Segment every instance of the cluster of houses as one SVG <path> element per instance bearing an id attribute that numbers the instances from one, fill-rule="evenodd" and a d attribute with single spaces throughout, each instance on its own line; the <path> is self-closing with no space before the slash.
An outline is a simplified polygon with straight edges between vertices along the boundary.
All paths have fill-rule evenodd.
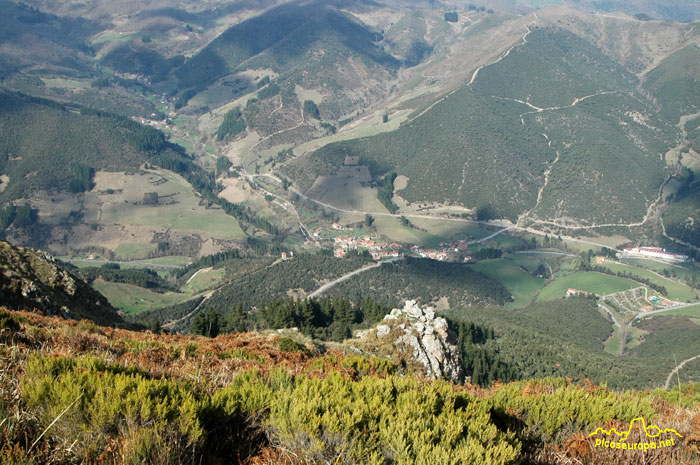
<path id="1" fill-rule="evenodd" d="M 459 240 L 449 243 L 440 243 L 439 245 L 444 251 L 461 252 L 469 248 L 469 244 L 466 240 Z"/>
<path id="2" fill-rule="evenodd" d="M 166 126 L 172 126 L 173 124 L 172 120 L 168 118 L 161 120 L 149 119 L 135 116 L 131 119 L 143 125 L 156 126 L 154 127 L 163 128 Z M 151 116 L 157 116 L 154 112 Z"/>
<path id="3" fill-rule="evenodd" d="M 334 238 L 334 255 L 339 258 L 344 258 L 349 250 L 353 250 L 364 249 L 370 252 L 375 260 L 391 258 L 396 258 L 400 256 L 400 249 L 408 247 L 395 242 L 388 244 L 383 242 L 375 241 L 370 235 L 366 235 L 360 238 L 349 236 L 339 236 Z M 458 240 L 450 243 L 440 243 L 440 249 L 426 249 L 419 245 L 413 245 L 409 247 L 411 252 L 419 257 L 442 261 L 457 258 L 466 262 L 470 262 L 472 257 L 464 255 L 470 244 L 465 240 Z M 337 223 L 333 223 L 331 229 L 335 231 L 344 231 L 346 228 Z M 319 238 L 322 231 L 320 228 L 313 231 L 313 236 Z"/>
<path id="4" fill-rule="evenodd" d="M 429 249 L 425 249 L 418 245 L 414 245 L 410 247 L 410 250 L 419 256 L 423 258 L 429 258 L 434 260 L 443 261 L 447 260 L 448 256 L 448 252 L 441 250 Z"/>
<path id="5" fill-rule="evenodd" d="M 334 237 L 335 246 L 334 255 L 339 258 L 344 258 L 349 250 L 367 249 L 375 260 L 379 260 L 389 258 L 395 258 L 399 257 L 400 244 L 394 242 L 390 244 L 375 241 L 367 235 L 362 238 L 346 237 Z"/>

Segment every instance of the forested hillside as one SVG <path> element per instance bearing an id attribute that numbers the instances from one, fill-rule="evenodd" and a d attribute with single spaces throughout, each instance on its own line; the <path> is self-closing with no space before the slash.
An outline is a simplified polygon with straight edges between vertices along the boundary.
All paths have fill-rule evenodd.
<path id="1" fill-rule="evenodd" d="M 451 93 L 425 113 L 401 125 L 398 130 L 371 137 L 330 144 L 284 169 L 306 188 L 319 175 L 331 174 L 343 164 L 346 155 L 357 155 L 376 179 L 391 170 L 408 177 L 408 186 L 397 193 L 412 203 L 456 203 L 475 209 L 490 207 L 495 215 L 513 220 L 526 212 L 534 218 L 553 220 L 564 218 L 582 223 L 625 223 L 641 220 L 667 174 L 660 155 L 673 145 L 678 132 L 671 121 L 661 119 L 650 102 L 638 91 L 639 79 L 583 39 L 559 28 L 533 29 L 524 43 L 515 47 L 501 60 L 480 70 L 473 82 Z"/>
<path id="2" fill-rule="evenodd" d="M 113 119 L 100 118 L 97 114 L 82 114 L 78 111 L 68 109 L 60 104 L 0 90 L 0 172 L 9 177 L 0 196 L 0 203 L 24 197 L 31 197 L 33 191 L 47 191 L 52 192 L 69 191 L 73 180 L 79 181 L 82 190 L 89 190 L 91 182 L 91 170 L 127 171 L 136 169 L 164 145 L 163 135 L 154 130 L 128 121 L 120 122 Z M 80 167 L 86 167 L 89 171 L 83 171 Z"/>
<path id="3" fill-rule="evenodd" d="M 364 90 L 356 89 L 348 81 L 352 73 L 356 74 L 370 94 L 383 87 L 381 79 L 389 79 L 401 63 L 377 44 L 384 38 L 379 31 L 374 31 L 351 16 L 322 1 L 313 1 L 307 3 L 293 2 L 270 9 L 261 14 L 233 26 L 174 71 L 180 90 L 193 89 L 198 93 L 218 79 L 230 74 L 248 69 L 271 69 L 280 75 L 279 81 L 284 91 L 293 91 L 296 84 L 306 88 L 325 87 L 324 91 L 333 93 L 333 97 L 324 107 L 335 118 L 347 113 L 360 102 L 355 100 L 369 93 Z M 349 60 L 354 64 L 348 69 L 339 69 L 336 63 Z M 356 98 L 343 92 L 346 87 L 353 92 L 358 91 Z M 316 53 L 321 48 L 323 53 Z"/>
<path id="4" fill-rule="evenodd" d="M 681 191 L 664 212 L 663 219 L 667 234 L 697 247 L 700 247 L 700 182 L 697 181 Z"/>
<path id="5" fill-rule="evenodd" d="M 634 387 L 645 388 L 663 385 L 667 375 L 676 365 L 673 352 L 679 361 L 690 357 L 700 352 L 700 342 L 692 335 L 697 335 L 697 325 L 685 317 L 658 317 L 642 327 L 653 334 L 646 335 L 644 343 L 624 356 L 614 356 L 603 351 L 603 343 L 612 335 L 613 327 L 609 319 L 600 312 L 594 299 L 582 298 L 571 298 L 540 303 L 516 310 L 507 310 L 500 308 L 482 308 L 465 311 L 458 309 L 451 310 L 446 314 L 456 322 L 471 322 L 492 328 L 496 337 L 487 339 L 476 348 L 484 352 L 484 367 L 479 368 L 488 373 L 494 363 L 507 367 L 510 379 L 525 379 L 534 377 L 555 376 L 586 377 L 614 388 Z"/>
<path id="6" fill-rule="evenodd" d="M 433 304 L 445 297 L 451 307 L 471 306 L 477 304 L 490 304 L 501 305 L 510 300 L 511 296 L 501 283 L 473 270 L 467 264 L 439 262 L 434 260 L 410 257 L 355 276 L 335 286 L 330 292 L 334 295 L 360 299 L 367 298 L 387 303 L 394 303 L 413 298 L 423 304 Z"/>

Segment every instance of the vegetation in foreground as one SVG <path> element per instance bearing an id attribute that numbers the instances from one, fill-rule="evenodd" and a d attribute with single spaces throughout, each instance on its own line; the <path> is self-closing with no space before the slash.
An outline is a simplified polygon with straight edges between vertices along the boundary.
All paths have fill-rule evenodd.
<path id="1" fill-rule="evenodd" d="M 691 384 L 678 391 L 614 392 L 584 380 L 549 378 L 497 385 L 489 390 L 421 379 L 403 373 L 388 360 L 354 355 L 324 348 L 290 331 L 284 339 L 276 332 L 206 338 L 137 333 L 28 313 L 3 311 L 0 352 L 0 460 L 4 463 L 332 463 L 543 463 L 610 463 L 696 464 L 700 437 L 700 398 Z M 627 428 L 630 421 L 639 416 L 664 428 L 673 428 L 683 435 L 677 447 L 651 451 L 614 451 L 594 447 L 588 433 L 599 427 Z"/>

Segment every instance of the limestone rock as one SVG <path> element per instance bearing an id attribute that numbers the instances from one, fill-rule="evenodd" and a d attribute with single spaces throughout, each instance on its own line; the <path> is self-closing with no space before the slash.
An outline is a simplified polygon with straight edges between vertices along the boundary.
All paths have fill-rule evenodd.
<path id="1" fill-rule="evenodd" d="M 365 341 L 374 337 L 378 340 L 384 340 L 391 334 L 400 334 L 393 342 L 393 347 L 398 350 L 401 358 L 406 357 L 417 363 L 423 370 L 425 375 L 430 378 L 444 378 L 454 382 L 461 382 L 464 376 L 454 335 L 449 331 L 447 321 L 441 317 L 436 317 L 434 309 L 430 307 L 423 309 L 418 306 L 414 300 L 408 300 L 402 309 L 393 309 L 374 330 L 369 330 L 358 333 L 358 337 Z"/>

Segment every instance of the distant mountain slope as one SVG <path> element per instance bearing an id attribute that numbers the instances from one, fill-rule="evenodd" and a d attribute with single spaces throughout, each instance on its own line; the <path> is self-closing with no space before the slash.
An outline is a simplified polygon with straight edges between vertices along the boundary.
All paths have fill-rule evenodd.
<path id="1" fill-rule="evenodd" d="M 661 114 L 672 122 L 678 122 L 681 116 L 694 114 L 700 111 L 700 46 L 694 44 L 686 47 L 668 57 L 658 66 L 645 75 L 644 87 L 657 98 L 661 106 Z"/>
<path id="2" fill-rule="evenodd" d="M 139 143 L 140 136 L 151 137 L 153 143 L 164 144 L 164 140 L 155 130 L 127 121 L 123 122 L 135 125 L 130 129 L 114 120 L 70 111 L 57 103 L 7 92 L 0 91 L 0 173 L 9 177 L 9 181 L 0 196 L 0 203 L 31 195 L 35 190 L 55 191 L 68 191 L 79 166 L 85 166 L 95 170 L 104 169 L 115 171 L 133 170 L 151 156 Z"/>
<path id="3" fill-rule="evenodd" d="M 696 247 L 700 248 L 700 181 L 697 181 L 682 192 L 669 206 L 663 213 L 663 221 L 667 234 L 672 237 L 688 243 Z"/>
<path id="4" fill-rule="evenodd" d="M 9 72 L 18 70 L 27 65 L 39 63 L 44 67 L 75 74 L 92 74 L 89 58 L 91 51 L 86 42 L 88 36 L 100 30 L 100 24 L 81 18 L 60 17 L 42 12 L 23 3 L 6 0 L 0 0 L 0 77 Z"/>
<path id="5" fill-rule="evenodd" d="M 382 34 L 337 8 L 335 3 L 319 0 L 307 2 L 292 2 L 273 8 L 233 26 L 174 71 L 180 90 L 194 89 L 198 92 L 225 76 L 247 70 L 272 70 L 277 76 L 277 83 L 284 94 L 291 95 L 293 100 L 297 98 L 294 94 L 297 85 L 305 89 L 316 89 L 324 95 L 323 102 L 318 102 L 324 119 L 339 119 L 376 101 L 388 92 L 391 80 L 401 63 L 381 46 Z"/>
<path id="6" fill-rule="evenodd" d="M 396 131 L 376 136 L 327 145 L 304 159 L 291 164 L 285 170 L 304 187 L 309 187 L 317 175 L 332 173 L 350 155 L 357 155 L 377 178 L 391 171 L 409 177 L 408 186 L 397 193 L 411 203 L 451 203 L 477 209 L 487 206 L 498 216 L 514 220 L 520 215 L 579 224 L 640 222 L 667 175 L 661 155 L 676 142 L 677 128 L 657 116 L 654 106 L 638 91 L 639 79 L 582 38 L 557 28 L 533 29 L 522 45 L 515 47 L 501 60 L 480 70 L 473 83 L 463 86 L 420 116 L 405 123 Z"/>
<path id="7" fill-rule="evenodd" d="M 310 52 L 317 53 L 327 40 L 346 49 L 340 51 L 353 53 L 382 65 L 395 66 L 399 63 L 373 44 L 378 35 L 322 0 L 311 2 L 294 2 L 274 8 L 232 27 L 211 43 L 176 71 L 181 87 L 203 87 L 226 74 L 244 66 L 244 61 L 265 52 L 265 64 L 282 67 Z"/>
<path id="8" fill-rule="evenodd" d="M 2 298 L 2 305 L 11 309 L 37 309 L 48 315 L 57 315 L 72 319 L 89 319 L 102 326 L 128 326 L 104 297 L 81 280 L 65 270 L 48 254 L 23 247 L 15 247 L 4 241 L 0 241 L 0 294 Z"/>

